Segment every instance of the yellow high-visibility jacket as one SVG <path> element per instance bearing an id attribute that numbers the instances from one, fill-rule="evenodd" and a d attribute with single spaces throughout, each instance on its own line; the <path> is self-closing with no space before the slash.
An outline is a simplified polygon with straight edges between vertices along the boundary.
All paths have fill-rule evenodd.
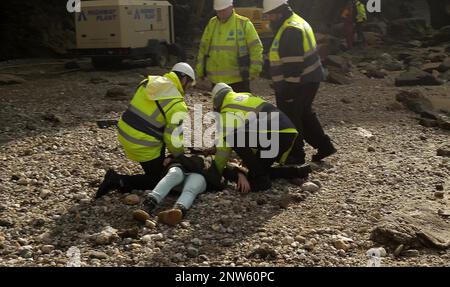
<path id="1" fill-rule="evenodd" d="M 213 17 L 209 22 L 203 34 L 201 41 L 197 59 L 196 72 L 199 78 L 207 77 L 214 83 L 225 82 L 223 83 L 231 84 L 243 81 L 239 67 L 238 57 L 249 55 L 250 61 L 249 73 L 251 79 L 258 77 L 262 70 L 263 62 L 263 46 L 255 28 L 251 21 L 247 18 L 237 14 L 233 11 L 232 15 L 225 23 L 221 23 L 217 17 Z M 207 74 L 204 74 L 205 69 Z"/>
<path id="2" fill-rule="evenodd" d="M 188 109 L 184 99 L 184 91 L 179 79 L 175 73 L 171 72 L 162 76 L 150 76 L 140 84 L 132 100 L 128 109 L 122 115 L 118 123 L 118 138 L 123 147 L 128 158 L 134 161 L 141 162 L 149 161 L 160 156 L 162 147 L 166 146 L 171 154 L 175 157 L 184 153 L 182 126 L 183 119 L 187 116 Z"/>

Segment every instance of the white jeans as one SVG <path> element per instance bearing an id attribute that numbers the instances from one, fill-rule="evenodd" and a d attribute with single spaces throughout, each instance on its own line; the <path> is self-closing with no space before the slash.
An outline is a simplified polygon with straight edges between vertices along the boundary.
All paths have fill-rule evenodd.
<path id="1" fill-rule="evenodd" d="M 181 205 L 187 209 L 191 207 L 193 202 L 197 196 L 205 191 L 207 186 L 205 178 L 200 174 L 196 173 L 192 173 L 186 174 L 178 167 L 171 167 L 165 177 L 161 179 L 154 189 L 150 194 L 150 196 L 154 197 L 158 203 L 158 204 L 162 202 L 164 198 L 168 195 L 171 190 L 180 185 L 182 188 L 182 192 L 176 203 Z"/>

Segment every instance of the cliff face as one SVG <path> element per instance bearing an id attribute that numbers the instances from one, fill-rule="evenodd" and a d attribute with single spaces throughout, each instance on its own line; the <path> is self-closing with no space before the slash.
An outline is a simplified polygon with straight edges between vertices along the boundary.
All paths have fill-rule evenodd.
<path id="1" fill-rule="evenodd" d="M 5 0 L 0 2 L 0 43 L 0 59 L 8 59 L 22 57 L 65 54 L 66 49 L 74 46 L 74 32 L 73 15 L 66 11 L 67 0 Z M 376 17 L 391 20 L 402 18 L 415 17 L 424 18 L 437 29 L 446 25 L 450 25 L 450 0 L 382 0 L 382 13 L 370 14 L 371 18 Z M 207 20 L 214 14 L 212 10 L 212 1 L 169 0 L 175 7 L 175 26 L 177 36 L 181 43 L 191 43 L 192 35 L 200 33 Z M 340 11 L 347 0 L 289 0 L 294 9 L 310 22 L 317 31 L 328 32 L 332 30 L 334 25 L 340 21 L 339 17 Z M 235 0 L 235 5 L 244 6 L 262 5 L 262 0 Z"/>

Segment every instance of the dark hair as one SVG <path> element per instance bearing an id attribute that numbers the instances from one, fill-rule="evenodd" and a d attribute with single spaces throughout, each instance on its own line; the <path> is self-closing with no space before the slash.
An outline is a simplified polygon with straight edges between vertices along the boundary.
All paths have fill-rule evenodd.
<path id="1" fill-rule="evenodd" d="M 174 71 L 174 72 L 180 80 L 183 78 L 187 78 L 188 81 L 193 82 L 193 79 L 184 73 L 176 71 Z"/>

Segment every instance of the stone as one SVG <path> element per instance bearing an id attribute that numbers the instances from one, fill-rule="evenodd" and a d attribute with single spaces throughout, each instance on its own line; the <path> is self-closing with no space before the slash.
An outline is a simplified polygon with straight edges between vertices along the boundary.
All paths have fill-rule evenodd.
<path id="1" fill-rule="evenodd" d="M 307 191 L 313 193 L 314 193 L 320 190 L 320 187 L 314 183 L 310 182 L 308 182 L 304 183 L 301 187 L 302 192 L 303 191 Z"/>
<path id="2" fill-rule="evenodd" d="M 306 238 L 300 235 L 298 235 L 295 237 L 295 241 L 300 243 L 302 244 L 306 242 Z"/>
<path id="3" fill-rule="evenodd" d="M 422 70 L 426 72 L 431 73 L 434 71 L 439 69 L 440 65 L 439 63 L 427 63 L 422 66 Z"/>
<path id="4" fill-rule="evenodd" d="M 419 69 L 414 67 L 410 67 L 409 69 L 398 76 L 395 80 L 395 85 L 399 87 L 404 86 L 415 86 L 419 85 L 428 86 L 442 85 L 444 83 L 443 82 L 432 75 Z"/>
<path id="5" fill-rule="evenodd" d="M 337 68 L 343 72 L 344 73 L 348 73 L 350 70 L 351 66 L 348 60 L 340 56 L 334 55 L 329 55 L 326 59 L 325 57 L 324 64 L 325 66 L 329 67 L 329 66 Z"/>
<path id="6" fill-rule="evenodd" d="M 95 244 L 98 245 L 107 245 L 112 243 L 121 237 L 117 234 L 117 230 L 109 226 L 108 226 L 100 232 L 96 234 L 92 235 L 92 239 L 93 239 Z"/>
<path id="7" fill-rule="evenodd" d="M 445 195 L 445 192 L 443 191 L 435 191 L 434 193 L 435 197 L 439 199 L 443 199 Z"/>
<path id="8" fill-rule="evenodd" d="M 155 222 L 150 220 L 146 220 L 145 222 L 145 226 L 150 229 L 154 229 L 156 228 L 156 224 Z"/>
<path id="9" fill-rule="evenodd" d="M 52 193 L 51 191 L 47 189 L 42 189 L 39 195 L 39 196 L 41 199 L 45 199 L 51 195 Z"/>
<path id="10" fill-rule="evenodd" d="M 44 254 L 48 254 L 52 252 L 55 248 L 53 245 L 43 245 L 41 248 L 42 253 Z"/>
<path id="11" fill-rule="evenodd" d="M 433 113 L 433 108 L 432 104 L 429 99 L 422 95 L 423 94 L 419 91 L 406 91 L 402 90 L 396 95 L 396 99 L 397 101 L 402 103 L 405 107 L 414 112 L 418 114 L 429 113 Z"/>
<path id="12" fill-rule="evenodd" d="M 138 227 L 134 227 L 134 228 L 125 229 L 120 231 L 118 234 L 122 239 L 128 238 L 132 238 L 137 239 L 139 236 L 139 229 Z"/>
<path id="13" fill-rule="evenodd" d="M 419 124 L 422 126 L 430 128 L 434 127 L 438 127 L 439 126 L 438 121 L 433 119 L 422 118 L 419 120 Z"/>
<path id="14" fill-rule="evenodd" d="M 123 199 L 123 203 L 127 205 L 136 205 L 140 203 L 140 197 L 138 195 L 134 194 L 132 194 L 125 196 Z"/>
<path id="15" fill-rule="evenodd" d="M 258 248 L 253 249 L 247 257 L 252 258 L 258 258 L 267 260 L 271 260 L 276 259 L 277 255 L 277 251 L 268 245 L 263 245 L 260 247 L 256 247 Z"/>
<path id="16" fill-rule="evenodd" d="M 398 246 L 394 251 L 394 256 L 396 257 L 400 256 L 400 255 L 403 251 L 405 246 L 403 245 L 405 244 L 401 244 L 399 245 Z"/>
<path id="17" fill-rule="evenodd" d="M 42 116 L 43 119 L 54 124 L 59 124 L 63 122 L 63 118 L 55 114 L 47 112 L 43 115 Z"/>
<path id="18" fill-rule="evenodd" d="M 371 147 L 368 147 L 367 151 L 368 149 L 368 152 L 375 152 L 376 151 L 375 148 Z"/>
<path id="19" fill-rule="evenodd" d="M 91 258 L 99 259 L 101 260 L 108 259 L 108 255 L 106 253 L 98 251 L 90 251 L 87 255 Z"/>
<path id="20" fill-rule="evenodd" d="M 437 150 L 437 156 L 446 157 L 450 157 L 450 144 L 446 144 L 442 146 Z"/>
<path id="21" fill-rule="evenodd" d="M 4 218 L 0 218 L 0 226 L 3 227 L 10 228 L 14 226 L 14 222 L 8 219 Z"/>
<path id="22" fill-rule="evenodd" d="M 449 26 L 445 26 L 443 27 L 433 35 L 433 38 L 431 44 L 436 45 L 446 42 L 450 41 L 450 24 Z"/>
<path id="23" fill-rule="evenodd" d="M 0 74 L 0 86 L 4 85 L 8 85 L 19 84 L 25 83 L 25 81 L 24 79 L 17 76 L 6 74 Z"/>
<path id="24" fill-rule="evenodd" d="M 349 250 L 351 246 L 344 241 L 345 240 L 340 239 L 335 241 L 334 240 L 333 244 L 335 248 L 339 250 L 340 249 L 346 251 L 348 251 Z"/>
<path id="25" fill-rule="evenodd" d="M 351 83 L 350 79 L 343 75 L 333 71 L 330 71 L 328 74 L 327 78 L 327 82 L 334 84 L 341 85 L 347 85 Z"/>
<path id="26" fill-rule="evenodd" d="M 141 241 L 146 242 L 144 243 L 149 243 L 153 241 L 152 235 L 150 234 L 146 235 L 145 234 L 142 238 L 141 236 Z"/>
<path id="27" fill-rule="evenodd" d="M 194 258 L 198 256 L 199 252 L 197 248 L 193 247 L 188 247 L 186 251 L 186 252 L 189 257 Z"/>
<path id="28" fill-rule="evenodd" d="M 450 70 L 450 57 L 446 58 L 438 67 L 437 70 L 442 73 L 444 73 Z"/>
<path id="29" fill-rule="evenodd" d="M 293 241 L 295 241 L 293 237 L 289 236 L 286 237 L 282 239 L 282 243 L 285 245 L 289 245 L 293 243 L 295 242 Z"/>
<path id="30" fill-rule="evenodd" d="M 162 233 L 157 233 L 159 234 L 152 234 L 151 237 L 153 241 L 160 241 L 164 239 L 164 237 Z"/>
<path id="31" fill-rule="evenodd" d="M 387 73 L 382 70 L 378 69 L 370 69 L 366 71 L 365 75 L 370 78 L 380 79 L 384 79 L 387 75 Z"/>
<path id="32" fill-rule="evenodd" d="M 134 219 L 140 222 L 145 223 L 146 221 L 151 219 L 149 214 L 146 212 L 142 210 L 135 210 L 132 215 Z"/>

